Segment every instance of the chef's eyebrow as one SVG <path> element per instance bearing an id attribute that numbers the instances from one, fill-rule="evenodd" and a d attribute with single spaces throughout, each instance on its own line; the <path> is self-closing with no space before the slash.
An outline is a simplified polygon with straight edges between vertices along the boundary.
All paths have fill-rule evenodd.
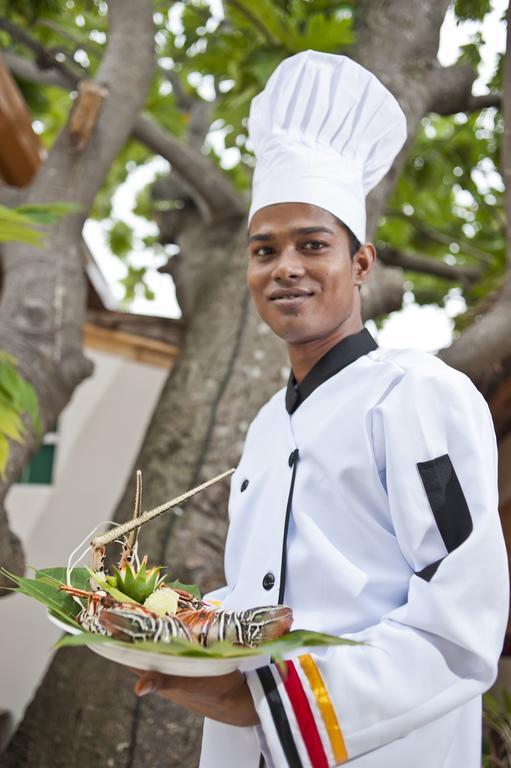
<path id="1" fill-rule="evenodd" d="M 332 235 L 336 235 L 334 231 L 327 227 L 312 226 L 310 227 L 304 227 L 291 230 L 292 235 L 306 235 L 316 233 L 327 233 Z M 264 233 L 258 233 L 248 237 L 248 242 L 258 241 L 267 242 L 275 239 L 276 235 L 270 232 L 266 232 Z"/>

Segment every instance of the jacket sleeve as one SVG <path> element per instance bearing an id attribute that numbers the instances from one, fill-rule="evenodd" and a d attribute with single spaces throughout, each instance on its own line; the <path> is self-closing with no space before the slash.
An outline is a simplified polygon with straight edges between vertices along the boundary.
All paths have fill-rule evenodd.
<path id="1" fill-rule="evenodd" d="M 508 613 L 508 575 L 505 548 L 498 514 L 496 445 L 492 422 L 485 401 L 465 376 L 445 366 L 438 373 L 408 371 L 373 411 L 372 434 L 376 470 L 385 489 L 394 531 L 411 571 L 407 601 L 380 618 L 379 623 L 347 637 L 365 644 L 332 648 L 325 653 L 307 653 L 287 662 L 288 674 L 285 681 L 275 664 L 247 673 L 247 679 L 261 722 L 261 740 L 270 764 L 331 768 L 400 738 L 455 709 L 487 690 L 495 679 Z"/>

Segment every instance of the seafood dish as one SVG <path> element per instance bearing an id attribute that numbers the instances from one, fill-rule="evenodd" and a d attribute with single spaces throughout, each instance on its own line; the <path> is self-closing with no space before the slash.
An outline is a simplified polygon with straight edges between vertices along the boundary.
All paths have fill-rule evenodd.
<path id="1" fill-rule="evenodd" d="M 60 589 L 73 597 L 82 607 L 75 618 L 83 631 L 127 642 L 149 641 L 168 644 L 179 640 L 207 647 L 222 641 L 239 646 L 254 647 L 282 636 L 290 631 L 293 618 L 291 609 L 285 606 L 260 606 L 239 611 L 222 609 L 202 599 L 196 589 L 192 592 L 172 584 L 166 584 L 166 577 L 161 575 L 161 566 L 148 567 L 147 556 L 139 560 L 137 552 L 138 533 L 142 525 L 183 499 L 173 500 L 149 512 L 141 513 L 142 485 L 141 473 L 137 472 L 135 503 L 132 522 L 122 524 L 93 539 L 90 545 L 89 591 L 68 584 L 61 584 Z M 118 538 L 122 535 L 122 549 L 118 564 L 108 573 L 105 569 L 106 546 Z M 226 476 L 228 472 L 187 493 L 187 497 Z"/>

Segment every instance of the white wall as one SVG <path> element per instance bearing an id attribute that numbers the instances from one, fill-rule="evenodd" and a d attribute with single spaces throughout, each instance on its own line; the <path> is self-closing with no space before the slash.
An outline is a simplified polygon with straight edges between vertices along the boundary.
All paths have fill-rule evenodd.
<path id="1" fill-rule="evenodd" d="M 60 419 L 53 486 L 17 485 L 12 488 L 7 497 L 7 508 L 12 527 L 23 541 L 28 564 L 36 568 L 65 565 L 69 554 L 97 523 L 111 518 L 127 482 L 152 412 L 167 374 L 166 370 L 88 349 L 88 355 L 95 363 L 94 375 L 81 385 Z M 48 621 L 43 607 L 20 594 L 0 599 L 0 709 L 11 710 L 16 721 L 21 717 L 51 659 L 53 646 L 61 632 Z"/>

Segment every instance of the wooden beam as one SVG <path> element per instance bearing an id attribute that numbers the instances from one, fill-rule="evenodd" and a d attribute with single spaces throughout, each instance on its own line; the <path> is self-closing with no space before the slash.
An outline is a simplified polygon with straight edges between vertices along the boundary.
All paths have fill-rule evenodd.
<path id="1" fill-rule="evenodd" d="M 87 321 L 84 325 L 84 345 L 87 347 L 143 363 L 167 369 L 171 368 L 177 356 L 179 349 L 176 345 L 117 330 L 102 328 Z"/>

